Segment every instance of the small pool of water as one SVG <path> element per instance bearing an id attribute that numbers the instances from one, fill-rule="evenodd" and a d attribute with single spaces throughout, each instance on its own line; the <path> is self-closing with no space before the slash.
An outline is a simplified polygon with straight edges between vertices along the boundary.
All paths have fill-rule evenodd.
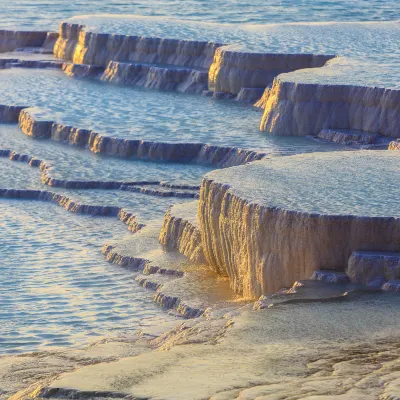
<path id="1" fill-rule="evenodd" d="M 25 135 L 16 124 L 0 124 L 0 149 L 9 149 L 22 154 L 28 154 L 44 161 L 52 166 L 49 175 L 57 179 L 74 180 L 125 181 L 167 181 L 175 183 L 200 184 L 203 175 L 215 167 L 192 164 L 167 163 L 125 159 L 95 154 L 87 150 L 74 146 L 43 139 L 35 139 Z"/>
<path id="2" fill-rule="evenodd" d="M 147 323 L 156 323 L 169 318 L 152 300 L 152 293 L 142 288 L 135 282 L 133 273 L 107 262 L 99 251 L 106 240 L 119 238 L 121 234 L 121 223 L 113 218 L 104 218 L 73 215 L 54 205 L 45 203 L 16 200 L 0 200 L 0 240 L 1 244 L 0 263 L 0 353 L 14 353 L 41 350 L 57 347 L 82 345 L 106 336 L 116 336 L 133 335 L 140 327 L 140 321 L 145 318 Z"/>
<path id="3" fill-rule="evenodd" d="M 254 163 L 249 165 L 211 172 L 207 176 L 219 182 L 230 184 L 233 192 L 242 198 L 272 207 L 277 207 L 304 212 L 337 215 L 352 215 L 374 217 L 400 217 L 400 204 L 399 200 L 400 192 L 399 182 L 400 178 L 400 153 L 395 151 L 358 151 L 349 152 L 319 153 L 272 159 Z"/>
<path id="4" fill-rule="evenodd" d="M 187 202 L 193 200 L 184 198 L 149 196 L 145 194 L 121 190 L 85 189 L 68 189 L 48 186 L 41 183 L 41 173 L 39 169 L 28 166 L 26 163 L 11 161 L 6 158 L 0 158 L 0 166 L 2 173 L 2 181 L 0 185 L 0 189 L 19 189 L 42 190 L 62 194 L 74 201 L 83 204 L 102 206 L 116 206 L 133 213 L 137 218 L 140 223 L 146 223 L 152 220 L 158 219 L 162 219 L 169 206 L 174 204 Z M 119 227 L 122 233 L 126 233 L 126 228 L 121 222 Z M 34 203 L 38 203 L 38 207 L 43 207 L 40 201 L 31 201 Z M 7 201 L 6 199 L 0 199 L 0 205 Z"/>

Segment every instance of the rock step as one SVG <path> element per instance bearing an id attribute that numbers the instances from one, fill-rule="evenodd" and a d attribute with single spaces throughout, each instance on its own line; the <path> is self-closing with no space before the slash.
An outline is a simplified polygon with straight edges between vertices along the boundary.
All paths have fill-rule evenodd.
<path id="1" fill-rule="evenodd" d="M 169 190 L 166 188 L 159 185 L 154 185 L 152 186 L 148 185 L 144 186 L 134 185 L 122 185 L 120 188 L 121 190 L 128 191 L 150 195 L 162 197 L 166 197 L 189 198 L 198 198 L 199 196 L 198 192 L 191 190 L 187 189 L 173 190 Z"/>
<path id="2" fill-rule="evenodd" d="M 291 304 L 314 303 L 324 303 L 348 301 L 371 292 L 369 291 L 359 285 L 351 284 L 347 279 L 347 282 L 333 282 L 336 283 L 342 283 L 340 284 L 330 284 L 334 281 L 324 281 L 320 279 L 316 280 L 312 279 L 310 280 L 303 280 L 295 282 L 291 288 L 280 290 L 276 293 L 261 296 L 259 300 L 254 303 L 253 308 L 255 310 L 270 308 L 281 305 Z M 325 273 L 330 271 L 319 271 Z"/>
<path id="3" fill-rule="evenodd" d="M 345 284 L 350 282 L 350 280 L 346 273 L 342 272 L 338 272 L 326 270 L 315 270 L 310 280 L 326 282 L 327 283 L 341 283 Z"/>
<path id="4" fill-rule="evenodd" d="M 244 164 L 265 158 L 267 154 L 251 150 L 198 143 L 175 143 L 125 139 L 116 137 L 105 136 L 93 131 L 61 124 L 47 119 L 49 114 L 44 110 L 33 108 L 26 108 L 19 111 L 19 125 L 23 133 L 29 136 L 45 138 L 65 142 L 76 146 L 88 148 L 91 152 L 120 157 L 169 162 L 192 162 L 197 164 L 227 167 Z M 7 109 L 3 105 L 0 109 L 0 119 L 2 111 L 6 114 Z"/>
<path id="5" fill-rule="evenodd" d="M 316 138 L 321 140 L 345 145 L 356 146 L 360 147 L 364 149 L 387 149 L 391 140 L 376 133 L 371 133 L 362 131 L 352 130 L 322 129 L 319 133 Z"/>
<path id="6" fill-rule="evenodd" d="M 227 278 L 218 277 L 206 267 L 194 266 L 187 258 L 175 251 L 169 252 L 158 242 L 158 238 L 162 221 L 154 221 L 135 234 L 122 241 L 105 245 L 102 251 L 108 261 L 129 268 L 144 272 L 135 279 L 144 287 L 150 290 L 156 291 L 154 298 L 155 302 L 164 308 L 177 311 L 180 316 L 191 318 L 201 316 L 207 308 L 212 306 L 221 307 L 231 302 L 235 297 L 229 288 L 229 282 Z"/>
<path id="7" fill-rule="evenodd" d="M 198 218 L 197 217 L 198 201 L 194 201 L 183 204 L 178 204 L 171 206 L 165 214 L 163 226 L 160 232 L 159 240 L 167 249 L 177 251 L 189 258 L 195 265 L 204 265 L 207 263 L 205 258 Z"/>
<path id="8" fill-rule="evenodd" d="M 352 282 L 369 285 L 373 283 L 382 285 L 386 281 L 391 281 L 400 279 L 400 253 L 392 252 L 366 251 L 354 251 L 350 256 L 346 272 Z"/>
<path id="9" fill-rule="evenodd" d="M 382 285 L 382 290 L 390 292 L 400 292 L 400 280 L 391 280 L 389 281 L 384 283 L 383 287 Z"/>
<path id="10" fill-rule="evenodd" d="M 199 185 L 179 184 L 167 182 L 160 182 L 160 186 L 166 187 L 174 189 L 181 189 L 194 190 L 199 191 L 200 189 L 200 185 Z"/>
<path id="11" fill-rule="evenodd" d="M 164 308 L 169 309 L 175 309 L 179 314 L 185 318 L 195 318 L 203 315 L 205 311 L 211 307 L 215 309 L 225 308 L 232 305 L 232 301 L 238 299 L 234 295 L 229 286 L 229 279 L 218 277 L 206 267 L 197 267 L 188 269 L 183 276 L 178 279 L 174 279 L 163 277 L 159 275 L 153 276 L 146 282 L 152 290 L 156 290 L 154 297 L 155 302 Z"/>
<path id="12" fill-rule="evenodd" d="M 208 88 L 208 71 L 179 66 L 167 65 L 161 65 L 145 63 L 133 63 L 110 61 L 100 79 L 110 83 L 144 87 L 153 89 L 175 91 L 186 93 L 201 93 Z"/>
<path id="13" fill-rule="evenodd" d="M 139 232 L 121 241 L 108 243 L 103 247 L 102 252 L 108 261 L 121 266 L 139 270 L 148 275 L 162 271 L 169 275 L 181 276 L 183 270 L 187 267 L 188 263 L 187 258 L 176 252 L 167 252 L 159 242 L 158 237 L 161 225 L 161 222 L 155 221 L 149 223 L 146 227 L 142 227 Z M 136 219 L 133 215 L 127 213 L 126 220 L 131 218 Z"/>
<path id="14" fill-rule="evenodd" d="M 32 68 L 39 69 L 50 68 L 61 69 L 63 66 L 63 62 L 54 61 L 40 60 L 33 60 L 11 59 L 0 59 L 0 68 Z"/>

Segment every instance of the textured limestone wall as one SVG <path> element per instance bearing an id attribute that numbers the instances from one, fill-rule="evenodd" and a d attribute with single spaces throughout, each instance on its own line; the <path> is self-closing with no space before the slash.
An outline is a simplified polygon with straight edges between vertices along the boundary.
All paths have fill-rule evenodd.
<path id="1" fill-rule="evenodd" d="M 139 62 L 144 63 L 177 65 L 195 68 L 208 68 L 212 62 L 215 50 L 221 44 L 206 42 L 202 42 L 168 39 L 107 34 L 86 31 L 83 25 L 63 23 L 60 25 L 59 38 L 54 48 L 54 53 L 57 57 L 77 63 L 90 64 L 105 66 L 111 61 Z"/>
<path id="2" fill-rule="evenodd" d="M 121 157 L 165 161 L 190 162 L 201 164 L 226 167 L 243 164 L 252 161 L 262 159 L 267 154 L 238 148 L 216 146 L 197 143 L 168 143 L 125 139 L 114 137 L 105 136 L 90 130 L 77 128 L 42 119 L 36 113 L 36 109 L 22 109 L 19 115 L 19 124 L 23 132 L 29 136 L 47 138 L 58 141 L 64 141 L 76 146 L 87 147 L 91 152 Z"/>
<path id="3" fill-rule="evenodd" d="M 188 257 L 194 264 L 205 264 L 206 261 L 201 240 L 201 234 L 198 223 L 197 216 L 196 218 L 198 202 L 196 201 L 190 203 L 174 205 L 169 208 L 165 214 L 163 226 L 160 232 L 159 238 L 159 242 L 163 245 L 170 251 L 178 250 L 182 254 Z"/>
<path id="4" fill-rule="evenodd" d="M 229 47 L 221 47 L 216 50 L 213 62 L 209 71 L 209 89 L 218 92 L 226 92 L 236 94 L 240 92 L 242 88 L 264 88 L 271 84 L 279 74 L 305 68 L 321 67 L 335 56 L 329 55 L 295 54 L 279 54 L 251 53 L 229 50 Z"/>
<path id="5" fill-rule="evenodd" d="M 306 84 L 283 81 L 276 79 L 271 90 L 266 91 L 263 101 L 264 105 L 264 113 L 261 122 L 260 129 L 272 135 L 294 135 L 298 136 L 317 135 L 323 128 L 334 129 L 356 130 L 379 134 L 390 137 L 400 137 L 400 90 L 355 86 Z"/>
<path id="6" fill-rule="evenodd" d="M 124 63 L 112 61 L 107 66 L 106 70 L 101 78 L 102 81 L 119 84 L 132 85 L 155 89 L 168 90 L 189 93 L 195 93 L 199 94 L 208 88 L 208 72 L 194 69 L 186 68 L 162 67 L 145 64 L 131 63 Z"/>
<path id="7" fill-rule="evenodd" d="M 263 206 L 256 202 L 250 203 L 245 199 L 238 197 L 227 184 L 216 182 L 206 177 L 203 181 L 200 194 L 198 214 L 203 246 L 207 262 L 217 273 L 229 276 L 233 290 L 247 297 L 256 297 L 266 293 L 274 292 L 284 287 L 290 287 L 296 280 L 309 278 L 314 271 L 322 268 L 340 271 L 344 271 L 349 257 L 354 250 L 362 249 L 369 250 L 400 251 L 400 218 L 373 218 L 346 216 L 334 216 L 304 213 Z"/>
<path id="8" fill-rule="evenodd" d="M 46 46 L 50 46 L 50 38 L 48 38 L 48 32 L 40 31 L 20 31 L 0 30 L 0 52 L 8 52 L 16 50 L 17 48 L 30 47 L 42 47 L 46 41 Z"/>
<path id="9" fill-rule="evenodd" d="M 90 65 L 70 63 L 63 63 L 62 68 L 63 72 L 67 75 L 71 77 L 80 78 L 100 78 L 104 72 L 105 68 L 101 66 Z"/>

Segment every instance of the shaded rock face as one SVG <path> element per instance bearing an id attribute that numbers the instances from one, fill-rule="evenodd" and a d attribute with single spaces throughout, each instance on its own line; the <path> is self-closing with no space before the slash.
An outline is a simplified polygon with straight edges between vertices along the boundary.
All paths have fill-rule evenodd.
<path id="1" fill-rule="evenodd" d="M 379 135 L 370 133 L 351 131 L 346 132 L 342 131 L 328 129 L 324 129 L 318 134 L 318 138 L 322 139 L 336 143 L 343 144 L 372 144 L 376 143 Z"/>
<path id="2" fill-rule="evenodd" d="M 67 75 L 71 77 L 80 78 L 99 78 L 104 72 L 105 68 L 101 66 L 91 65 L 80 64 L 68 63 L 63 63 L 62 68 L 63 72 Z"/>
<path id="3" fill-rule="evenodd" d="M 136 63 L 126 63 L 111 61 L 108 65 L 101 79 L 103 81 L 120 84 L 140 86 L 148 88 L 200 94 L 207 89 L 208 81 L 208 72 L 187 68 L 162 67 Z"/>
<path id="4" fill-rule="evenodd" d="M 400 137 L 400 126 L 398 122 L 400 118 L 400 90 L 356 86 L 305 84 L 275 80 L 272 89 L 267 90 L 263 99 L 264 111 L 261 123 L 260 129 L 272 135 L 293 135 L 297 136 L 316 135 L 325 128 L 331 129 L 357 130 L 367 132 L 371 132 L 390 137 Z"/>
<path id="5" fill-rule="evenodd" d="M 105 66 L 111 61 L 118 61 L 175 65 L 184 66 L 194 68 L 208 68 L 212 62 L 215 50 L 221 44 L 206 42 L 200 42 L 170 39 L 150 38 L 133 36 L 105 34 L 85 31 L 84 26 L 76 24 L 62 23 L 60 27 L 59 38 L 54 48 L 54 53 L 57 57 L 77 63 L 90 64 Z"/>
<path id="6" fill-rule="evenodd" d="M 0 105 L 0 122 L 18 122 L 19 117 L 20 113 L 25 107 L 21 106 L 14 106 Z"/>
<path id="7" fill-rule="evenodd" d="M 351 254 L 348 263 L 347 270 L 347 274 L 353 283 L 369 284 L 380 278 L 385 281 L 400 280 L 400 253 L 378 252 L 356 251 Z"/>
<path id="8" fill-rule="evenodd" d="M 48 32 L 36 31 L 18 31 L 0 30 L 0 52 L 8 52 L 16 50 L 17 48 L 28 47 L 42 47 L 46 41 L 46 46 L 50 46 L 48 36 Z"/>
<path id="9" fill-rule="evenodd" d="M 238 94 L 242 88 L 264 88 L 271 84 L 279 74 L 305 68 L 322 67 L 326 62 L 335 57 L 331 55 L 291 54 L 275 54 L 249 53 L 229 50 L 229 47 L 221 47 L 216 50 L 213 62 L 209 71 L 209 89 L 218 92 L 226 92 L 234 94 Z"/>
<path id="10" fill-rule="evenodd" d="M 309 278 L 315 270 L 322 269 L 343 271 L 352 252 L 356 249 L 394 251 L 400 251 L 400 220 L 396 218 L 373 218 L 346 216 L 334 216 L 304 213 L 268 207 L 246 201 L 230 192 L 229 185 L 215 182 L 205 177 L 201 186 L 198 214 L 203 247 L 207 262 L 216 273 L 229 276 L 233 290 L 247 297 L 256 297 L 266 293 L 275 292 L 283 287 L 289 287 L 296 280 Z"/>
<path id="11" fill-rule="evenodd" d="M 252 104 L 260 100 L 262 97 L 264 93 L 265 89 L 263 88 L 250 88 L 242 87 L 240 91 L 235 98 L 235 101 L 247 102 Z"/>

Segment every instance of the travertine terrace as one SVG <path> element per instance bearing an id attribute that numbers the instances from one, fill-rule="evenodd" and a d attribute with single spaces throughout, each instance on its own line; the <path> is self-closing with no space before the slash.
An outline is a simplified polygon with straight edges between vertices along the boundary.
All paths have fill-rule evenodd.
<path id="1" fill-rule="evenodd" d="M 0 395 L 14 400 L 50 398 L 248 399 L 398 399 L 398 312 L 396 292 L 400 292 L 400 207 L 399 203 L 400 139 L 400 88 L 396 85 L 359 85 L 356 80 L 336 81 L 359 62 L 360 58 L 346 66 L 345 58 L 317 42 L 293 52 L 288 44 L 280 52 L 266 45 L 276 40 L 278 28 L 249 27 L 253 49 L 224 39 L 231 36 L 239 42 L 247 28 L 238 33 L 207 40 L 102 32 L 71 19 L 60 24 L 59 32 L 0 30 L 0 80 L 22 86 L 15 94 L 8 85 L 0 102 L 0 160 L 19 173 L 4 175 L 0 195 L 2 202 L 43 203 L 37 220 L 31 207 L 19 218 L 44 226 L 44 216 L 55 215 L 58 224 L 68 230 L 69 252 L 74 251 L 74 228 L 82 238 L 82 228 L 65 224 L 66 218 L 106 218 L 122 225 L 124 234 L 101 243 L 102 262 L 125 273 L 120 280 L 152 294 L 137 315 L 149 313 L 147 325 L 134 316 L 132 326 L 124 326 L 124 336 L 107 338 L 114 325 L 103 315 L 116 307 L 119 313 L 116 320 L 130 317 L 127 304 L 102 301 L 97 305 L 85 304 L 90 319 L 73 314 L 64 326 L 90 326 L 90 320 L 107 320 L 108 333 L 93 331 L 100 342 L 84 349 L 46 351 L 45 345 L 64 342 L 55 335 L 35 343 L 35 323 L 41 320 L 41 308 L 33 322 L 28 356 L 0 359 Z M 290 29 L 305 30 L 301 25 L 281 27 L 286 39 L 301 40 Z M 97 286 L 97 279 L 82 279 L 72 290 Z M 153 307 L 157 305 L 168 312 L 165 322 L 159 323 Z M 93 223 L 90 240 L 101 240 L 110 232 L 100 232 Z M 75 245 L 84 259 L 91 250 L 80 242 Z M 135 119 L 146 120 L 147 126 L 134 129 Z M 69 259 L 63 255 L 59 267 L 63 272 Z M 99 294 L 109 286 L 105 278 L 99 285 Z M 359 320 L 364 309 L 371 324 Z M 39 94 L 43 82 L 54 86 Z M 394 24 L 381 29 L 396 32 L 399 28 Z M 13 331 L 4 341 L 13 344 Z M 245 131 L 248 123 L 258 132 Z M 330 26 L 330 32 L 347 28 Z M 391 314 L 378 312 L 392 307 Z M 262 44 L 254 47 L 258 34 Z M 361 22 L 353 31 L 363 30 Z M 155 96 L 165 96 L 156 104 Z"/>

